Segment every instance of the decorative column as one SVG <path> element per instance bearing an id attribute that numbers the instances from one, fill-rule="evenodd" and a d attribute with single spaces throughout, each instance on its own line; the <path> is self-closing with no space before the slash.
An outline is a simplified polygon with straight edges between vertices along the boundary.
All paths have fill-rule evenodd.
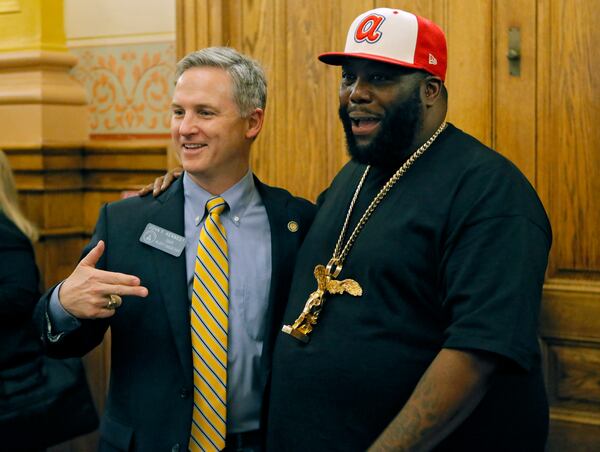
<path id="1" fill-rule="evenodd" d="M 85 92 L 82 86 L 69 76 L 69 70 L 77 63 L 77 58 L 66 51 L 63 21 L 63 0 L 0 0 L 0 147 L 30 147 L 65 145 L 81 145 L 88 137 L 88 121 Z"/>
<path id="2" fill-rule="evenodd" d="M 40 228 L 41 238 L 36 250 L 45 285 L 64 277 L 77 259 L 83 242 L 82 185 L 82 147 L 88 137 L 88 113 L 85 89 L 68 74 L 77 61 L 76 57 L 68 53 L 65 38 L 63 12 L 63 0 L 0 0 L 0 148 L 7 153 L 15 174 L 22 204 L 26 213 Z"/>

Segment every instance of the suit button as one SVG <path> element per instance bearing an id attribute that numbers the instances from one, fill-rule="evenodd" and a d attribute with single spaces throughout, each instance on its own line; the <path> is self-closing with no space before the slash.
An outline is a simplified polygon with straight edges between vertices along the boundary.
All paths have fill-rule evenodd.
<path id="1" fill-rule="evenodd" d="M 172 452 L 179 452 L 180 450 L 180 446 L 177 442 L 177 444 L 173 445 L 171 451 Z"/>
<path id="2" fill-rule="evenodd" d="M 190 395 L 190 390 L 186 388 L 182 388 L 180 391 L 180 397 L 184 399 L 189 397 Z"/>

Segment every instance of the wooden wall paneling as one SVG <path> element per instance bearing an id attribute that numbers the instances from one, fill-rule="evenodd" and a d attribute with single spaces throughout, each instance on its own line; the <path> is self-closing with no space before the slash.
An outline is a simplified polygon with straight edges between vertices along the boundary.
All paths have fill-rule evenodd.
<path id="1" fill-rule="evenodd" d="M 84 149 L 83 167 L 84 183 L 85 188 L 83 208 L 83 225 L 87 236 L 91 235 L 98 216 L 99 209 L 103 204 L 117 200 L 129 194 L 133 194 L 140 188 L 152 182 L 158 176 L 162 175 L 167 165 L 167 155 L 170 142 L 166 139 L 160 140 L 109 142 L 89 142 Z"/>
<path id="2" fill-rule="evenodd" d="M 317 0 L 311 0 L 300 7 L 298 3 L 291 0 L 287 0 L 284 14 L 286 25 L 285 40 L 286 44 L 284 56 L 287 68 L 283 78 L 286 88 L 284 115 L 286 119 L 286 127 L 279 132 L 284 135 L 289 151 L 281 155 L 279 172 L 277 180 L 278 184 L 287 183 L 292 192 L 313 200 L 330 182 L 326 168 L 329 163 L 327 141 L 323 139 L 332 130 L 326 130 L 329 118 L 336 118 L 337 105 L 327 101 L 336 89 L 323 82 L 332 68 L 328 68 L 317 60 L 318 54 L 331 50 L 327 37 L 331 34 L 333 16 L 330 12 L 331 4 Z"/>
<path id="3" fill-rule="evenodd" d="M 327 78 L 327 67 L 317 60 L 318 53 L 329 50 L 329 38 L 333 24 L 331 11 L 337 4 L 313 1 L 303 7 L 292 1 L 280 1 L 280 12 L 277 16 L 277 31 L 282 38 L 276 52 L 280 58 L 271 92 L 278 109 L 278 120 L 272 132 L 278 145 L 275 163 L 270 157 L 269 161 L 274 163 L 271 173 L 274 177 L 273 183 L 284 186 L 295 194 L 314 200 L 328 182 L 328 167 L 329 153 L 328 144 L 331 104 L 328 100 L 333 98 L 334 90 L 329 84 L 331 77 Z"/>
<path id="4" fill-rule="evenodd" d="M 281 3 L 270 0 L 264 0 L 253 2 L 237 2 L 233 0 L 229 2 L 230 15 L 227 22 L 228 34 L 231 46 L 244 53 L 258 60 L 264 69 L 267 80 L 267 103 L 265 113 L 265 121 L 262 131 L 253 146 L 251 157 L 251 167 L 264 182 L 274 184 L 277 177 L 277 163 L 282 153 L 289 152 L 282 138 L 276 131 L 286 123 L 281 107 L 286 87 L 281 82 L 281 76 L 285 71 L 285 62 L 282 49 L 284 41 L 281 37 L 284 32 L 285 22 L 280 11 L 285 6 Z M 231 5 L 242 5 L 238 8 Z"/>
<path id="5" fill-rule="evenodd" d="M 551 420 L 548 451 L 576 450 L 591 451 L 600 448 L 600 383 L 598 377 L 600 358 L 600 286 L 589 286 L 558 284 L 550 284 L 546 286 L 540 322 L 545 361 L 545 368 Z M 565 444 L 571 445 L 568 449 L 563 448 Z"/>
<path id="6" fill-rule="evenodd" d="M 600 71 L 597 66 L 600 59 L 600 30 L 595 22 L 595 15 L 600 7 L 600 0 L 570 2 L 557 0 L 543 0 L 540 8 L 539 41 L 545 45 L 540 46 L 538 91 L 540 110 L 538 117 L 538 143 L 540 163 L 539 181 L 540 193 L 549 212 L 554 229 L 554 242 L 549 273 L 550 278 L 600 281 L 600 188 L 600 130 L 597 126 L 600 94 Z"/>
<path id="7" fill-rule="evenodd" d="M 224 0 L 222 3 L 222 12 L 223 16 L 222 21 L 223 32 L 222 39 L 222 45 L 238 48 L 242 42 L 242 32 L 245 19 L 245 15 L 244 11 L 248 11 L 248 9 L 261 8 L 266 8 L 270 6 L 269 4 L 263 4 L 265 0 L 255 1 L 248 5 L 244 2 L 232 0 Z M 268 14 L 268 10 L 262 12 Z"/>
<path id="8" fill-rule="evenodd" d="M 83 247 L 87 240 L 83 233 L 82 228 L 78 227 L 73 232 L 67 231 L 45 231 L 45 235 L 36 248 L 38 265 L 43 278 L 42 282 L 45 290 L 59 282 L 71 274 L 79 259 Z"/>
<path id="9" fill-rule="evenodd" d="M 507 0 L 494 3 L 494 82 L 493 94 L 494 98 L 494 147 L 516 164 L 535 187 L 536 181 L 536 99 L 535 95 L 536 79 L 536 0 Z M 509 75 L 508 51 L 509 29 L 514 27 L 520 30 L 521 44 L 520 75 Z"/>
<path id="10" fill-rule="evenodd" d="M 493 62 L 492 51 L 493 47 L 492 0 L 482 0 L 475 2 L 465 2 L 461 0 L 448 0 L 446 26 L 442 25 L 447 37 L 448 51 L 448 66 L 446 83 L 449 93 L 448 112 L 447 119 L 464 131 L 473 135 L 488 146 L 493 146 L 492 96 L 493 90 Z"/>
<path id="11" fill-rule="evenodd" d="M 225 19 L 222 6 L 223 0 L 176 0 L 176 29 L 177 51 L 178 59 L 191 52 L 201 48 L 217 45 L 223 45 L 223 24 Z"/>
<path id="12" fill-rule="evenodd" d="M 574 285 L 570 287 L 563 284 L 547 284 L 545 288 L 544 301 L 544 308 L 541 313 L 540 324 L 540 334 L 545 338 L 570 341 L 591 342 L 600 342 L 600 286 L 583 287 Z"/>
<path id="13" fill-rule="evenodd" d="M 600 450 L 600 405 L 598 383 L 598 364 L 600 348 L 600 239 L 597 232 L 600 228 L 600 180 L 600 156 L 597 151 L 600 145 L 600 132 L 595 125 L 599 118 L 598 101 L 600 95 L 598 62 L 600 54 L 597 44 L 600 34 L 595 22 L 595 13 L 600 6 L 600 1 L 538 0 L 537 27 L 538 31 L 537 74 L 537 187 L 551 219 L 554 236 L 542 309 L 541 334 L 546 356 L 546 372 L 551 408 L 549 450 Z"/>
<path id="14" fill-rule="evenodd" d="M 558 409 L 554 416 L 552 427 L 549 434 L 547 452 L 562 452 L 566 451 L 589 452 L 597 452 L 599 445 L 598 438 L 600 435 L 600 419 L 589 419 L 587 424 L 581 424 L 579 417 L 572 417 L 568 412 L 558 414 Z"/>
<path id="15" fill-rule="evenodd" d="M 373 8 L 381 7 L 396 8 L 404 10 L 430 19 L 442 26 L 443 13 L 443 9 L 447 0 L 401 0 L 386 0 L 382 1 L 375 1 Z"/>
<path id="16" fill-rule="evenodd" d="M 555 406 L 563 404 L 573 407 L 591 405 L 593 412 L 593 405 L 600 404 L 600 381 L 594 376 L 600 367 L 600 347 L 594 343 L 587 345 L 580 343 L 572 343 L 560 341 L 556 343 L 550 343 L 551 356 L 549 360 L 554 376 L 552 383 Z"/>

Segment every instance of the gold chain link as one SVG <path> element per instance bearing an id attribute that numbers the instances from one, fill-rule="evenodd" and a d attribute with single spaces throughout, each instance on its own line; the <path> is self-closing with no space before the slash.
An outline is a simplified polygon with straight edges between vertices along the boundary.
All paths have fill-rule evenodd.
<path id="1" fill-rule="evenodd" d="M 346 244 L 340 252 L 351 215 L 360 191 L 370 169 L 370 165 L 368 165 L 363 174 L 356 189 L 350 204 L 348 212 L 334 251 L 333 256 L 328 265 L 328 269 L 331 273 L 331 268 L 334 264 L 337 267 L 333 273 L 336 277 L 340 272 L 343 263 L 358 235 L 376 208 L 394 185 L 407 171 L 422 154 L 429 148 L 446 126 L 448 124 L 444 121 L 432 136 L 417 150 L 408 159 L 391 177 L 371 202 L 355 227 Z"/>

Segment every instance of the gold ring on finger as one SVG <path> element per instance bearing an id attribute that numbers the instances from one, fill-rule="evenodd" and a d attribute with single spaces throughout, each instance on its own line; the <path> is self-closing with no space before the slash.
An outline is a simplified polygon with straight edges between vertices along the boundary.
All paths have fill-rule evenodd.
<path id="1" fill-rule="evenodd" d="M 114 294 L 110 294 L 109 296 L 109 300 L 106 306 L 106 309 L 113 310 L 114 310 L 120 306 L 121 306 L 122 302 L 122 298 L 118 295 Z"/>

